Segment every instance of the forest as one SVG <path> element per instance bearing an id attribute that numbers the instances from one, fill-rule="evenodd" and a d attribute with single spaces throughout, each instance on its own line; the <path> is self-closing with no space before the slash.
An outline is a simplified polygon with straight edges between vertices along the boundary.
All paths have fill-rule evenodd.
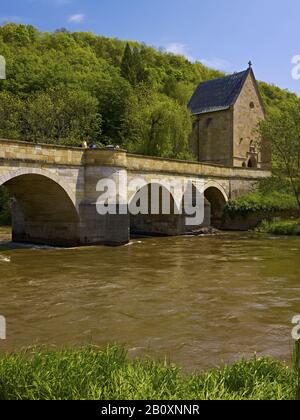
<path id="1" fill-rule="evenodd" d="M 0 80 L 0 137 L 27 141 L 79 146 L 83 140 L 96 143 L 99 147 L 109 145 L 117 145 L 134 153 L 181 159 L 193 159 L 188 146 L 192 123 L 187 104 L 197 85 L 201 82 L 222 76 L 223 73 L 206 67 L 199 62 L 191 63 L 185 57 L 176 55 L 133 41 L 128 42 L 87 33 L 70 33 L 65 29 L 59 29 L 53 33 L 41 32 L 32 26 L 9 23 L 0 27 L 0 54 L 5 57 L 7 65 L 7 80 Z M 267 111 L 284 109 L 286 105 L 299 102 L 299 98 L 294 94 L 263 82 L 259 86 Z"/>

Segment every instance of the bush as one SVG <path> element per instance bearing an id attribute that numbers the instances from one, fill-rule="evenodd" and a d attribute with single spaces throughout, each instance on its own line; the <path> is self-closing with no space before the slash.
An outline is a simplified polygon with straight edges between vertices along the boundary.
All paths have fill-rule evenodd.
<path id="1" fill-rule="evenodd" d="M 277 235 L 284 235 L 293 236 L 300 235 L 300 221 L 298 220 L 274 220 L 272 221 L 263 221 L 261 225 L 257 228 L 257 231 L 261 233 L 267 233 Z"/>
<path id="2" fill-rule="evenodd" d="M 284 193 L 277 191 L 272 192 L 269 194 L 265 194 L 259 191 L 257 192 L 248 194 L 235 199 L 228 202 L 225 208 L 225 212 L 230 215 L 240 214 L 240 215 L 258 212 L 272 213 L 288 211 L 298 211 L 297 203 L 295 198 L 292 194 Z"/>

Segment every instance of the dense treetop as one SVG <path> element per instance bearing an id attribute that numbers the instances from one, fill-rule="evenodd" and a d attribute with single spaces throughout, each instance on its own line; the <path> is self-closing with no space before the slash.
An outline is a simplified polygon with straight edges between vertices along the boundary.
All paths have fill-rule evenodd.
<path id="1" fill-rule="evenodd" d="M 220 72 L 205 67 L 200 62 L 190 63 L 187 59 L 134 42 L 127 42 L 95 35 L 91 33 L 70 33 L 64 29 L 59 30 L 54 33 L 43 33 L 28 25 L 19 25 L 10 23 L 0 27 L 0 54 L 5 57 L 7 64 L 7 80 L 0 80 L 0 136 L 31 141 L 50 142 L 62 144 L 79 145 L 83 139 L 96 142 L 100 145 L 115 144 L 134 152 L 158 156 L 188 159 L 193 158 L 188 151 L 188 140 L 192 125 L 187 103 L 199 82 L 222 76 Z M 283 108 L 285 104 L 300 101 L 296 95 L 265 83 L 260 83 L 260 89 L 268 111 Z"/>

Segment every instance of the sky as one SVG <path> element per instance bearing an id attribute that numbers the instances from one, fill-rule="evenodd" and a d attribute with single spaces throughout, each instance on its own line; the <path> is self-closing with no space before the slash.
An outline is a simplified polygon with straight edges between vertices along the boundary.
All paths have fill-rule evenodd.
<path id="1" fill-rule="evenodd" d="M 43 31 L 52 31 L 64 27 L 71 31 L 90 31 L 96 34 L 128 40 L 137 40 L 158 48 L 162 47 L 171 52 L 184 55 L 192 61 L 198 60 L 211 67 L 230 73 L 243 70 L 248 67 L 248 61 L 252 61 L 255 74 L 258 79 L 286 88 L 300 95 L 300 41 L 299 30 L 300 0 L 294 0 L 178 0 L 0 0 L 0 23 L 8 21 L 33 25 Z"/>

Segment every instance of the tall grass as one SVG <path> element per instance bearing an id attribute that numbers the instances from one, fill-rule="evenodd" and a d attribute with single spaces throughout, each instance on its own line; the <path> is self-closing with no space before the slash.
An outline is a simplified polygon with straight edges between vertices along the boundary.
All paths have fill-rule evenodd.
<path id="1" fill-rule="evenodd" d="M 100 351 L 95 348 L 86 348 L 75 350 L 63 350 L 55 352 L 37 349 L 17 354 L 4 354 L 0 356 L 0 400 L 7 400 L 13 399 L 46 400 L 62 399 L 67 400 L 152 400 L 177 400 L 287 400 L 295 398 L 295 387 L 298 379 L 295 371 L 272 359 L 261 359 L 255 358 L 249 361 L 241 361 L 231 366 L 213 370 L 207 373 L 197 373 L 186 375 L 177 367 L 164 363 L 160 363 L 149 360 L 129 360 L 124 349 L 112 346 Z"/>
<path id="2" fill-rule="evenodd" d="M 300 220 L 298 219 L 284 220 L 276 219 L 272 221 L 263 221 L 259 227 L 257 228 L 257 232 L 262 233 L 267 233 L 276 235 L 280 235 L 295 236 L 300 235 Z"/>
<path id="3" fill-rule="evenodd" d="M 296 376 L 296 400 L 300 400 L 300 340 L 297 340 L 295 344 L 293 358 L 293 363 Z"/>

